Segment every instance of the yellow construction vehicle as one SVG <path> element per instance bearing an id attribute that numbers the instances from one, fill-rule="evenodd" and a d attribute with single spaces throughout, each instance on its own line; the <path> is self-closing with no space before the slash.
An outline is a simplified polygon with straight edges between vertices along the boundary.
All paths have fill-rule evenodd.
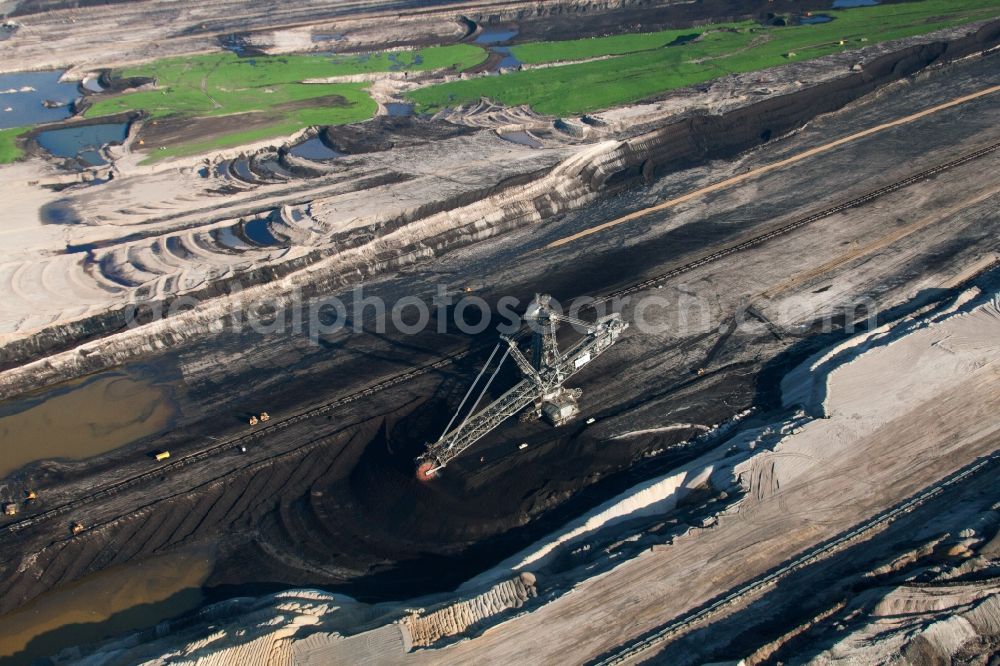
<path id="1" fill-rule="evenodd" d="M 18 507 L 16 503 L 12 502 L 4 504 L 3 509 L 4 514 L 8 516 L 12 516 L 16 515 L 18 511 Z"/>
<path id="2" fill-rule="evenodd" d="M 257 425 L 259 422 L 257 417 L 255 416 L 251 416 L 249 420 L 249 425 L 253 426 Z"/>
<path id="3" fill-rule="evenodd" d="M 83 532 L 85 529 L 84 525 L 78 522 L 74 522 L 71 526 L 71 531 L 73 535 L 77 535 Z"/>
<path id="4" fill-rule="evenodd" d="M 156 461 L 163 461 L 170 458 L 170 452 L 165 450 L 154 453 Z"/>
<path id="5" fill-rule="evenodd" d="M 36 491 L 32 490 L 26 490 L 25 495 L 26 501 L 33 501 L 37 499 L 37 495 Z"/>
<path id="6" fill-rule="evenodd" d="M 269 414 L 266 412 L 262 412 L 259 419 L 261 422 L 265 422 L 269 420 L 270 418 Z"/>

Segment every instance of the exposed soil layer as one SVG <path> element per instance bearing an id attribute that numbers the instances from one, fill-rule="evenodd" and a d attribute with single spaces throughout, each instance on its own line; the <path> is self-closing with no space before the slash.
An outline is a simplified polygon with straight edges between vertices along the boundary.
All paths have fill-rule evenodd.
<path id="1" fill-rule="evenodd" d="M 247 417 L 268 410 L 277 422 L 307 405 L 323 403 L 449 354 L 473 352 L 446 367 L 258 437 L 244 454 L 234 449 L 105 498 L 77 505 L 68 514 L 0 537 L 0 613 L 16 608 L 46 591 L 91 573 L 209 542 L 219 545 L 219 561 L 207 583 L 219 597 L 243 592 L 246 586 L 320 585 L 373 600 L 449 589 L 640 479 L 672 469 L 701 451 L 685 442 L 746 408 L 771 409 L 780 369 L 844 335 L 839 328 L 858 319 L 857 298 L 887 321 L 953 290 L 957 277 L 999 250 L 995 154 L 821 221 L 775 241 L 687 273 L 658 293 L 670 298 L 666 311 L 691 292 L 700 298 L 699 320 L 686 328 L 664 313 L 665 328 L 649 334 L 634 326 L 629 336 L 571 383 L 584 389 L 582 418 L 556 430 L 539 423 L 507 423 L 430 484 L 415 479 L 412 459 L 440 433 L 494 341 L 494 334 L 378 332 L 365 314 L 366 333 L 326 332 L 312 342 L 291 334 L 257 335 L 244 330 L 161 337 L 131 351 L 184 377 L 184 422 L 173 431 L 84 462 L 37 462 L 4 479 L 7 493 L 43 489 L 37 511 L 74 501 L 109 483 L 152 469 L 149 450 L 169 449 L 176 458 L 203 449 L 209 440 L 247 432 Z M 615 149 L 581 167 L 557 188 L 524 202 L 519 190 L 553 172 L 523 147 L 507 146 L 529 165 L 370 224 L 329 230 L 330 247 L 302 251 L 281 265 L 247 262 L 236 274 L 243 285 L 274 283 L 346 249 L 371 246 L 370 262 L 316 275 L 304 296 L 338 294 L 359 281 L 389 302 L 405 294 L 430 299 L 439 283 L 476 292 L 491 305 L 512 294 L 524 304 L 538 291 L 564 298 L 613 290 L 999 141 L 996 103 L 987 98 L 844 147 L 787 169 L 553 250 L 548 244 L 645 206 L 997 83 L 996 56 L 954 62 L 998 42 L 997 23 L 965 39 L 912 46 L 867 63 L 862 71 L 723 114 L 700 113 L 623 130 Z M 387 186 L 419 177 L 420 162 L 408 173 L 389 165 L 362 174 L 267 151 L 211 164 L 231 177 L 219 203 L 250 191 L 239 213 L 207 211 L 198 222 L 240 221 L 208 230 L 210 238 L 279 254 L 296 244 L 273 223 L 308 213 L 315 201 L 304 179 L 326 177 L 323 187 L 358 186 L 350 194 L 396 205 Z M 324 143 L 357 159 L 395 159 L 391 150 L 447 141 L 500 141 L 490 131 L 416 118 L 379 118 L 372 122 L 324 131 Z M 3 369 L 122 330 L 122 312 L 117 310 L 46 330 L 3 349 Z M 379 244 L 384 237 L 423 217 L 451 213 L 494 194 L 507 206 L 501 213 L 396 248 Z M 179 235 L 156 246 L 157 256 L 200 256 L 207 248 Z M 150 205 L 129 213 L 143 220 L 128 232 L 140 238 L 172 213 Z M 149 143 L 192 131 L 191 125 L 163 120 L 142 128 Z M 123 265 L 82 254 L 88 271 L 128 283 Z M 550 3 L 538 9 L 576 35 L 574 20 Z M 194 293 L 207 299 L 228 293 L 231 283 L 220 279 Z M 280 196 L 251 188 L 291 173 Z M 80 372 L 102 370 L 110 361 L 97 355 L 80 359 Z M 52 381 L 59 372 L 41 367 L 22 389 Z M 734 326 L 750 300 L 759 308 L 748 325 Z M 227 27 L 229 18 L 191 27 L 194 33 Z M 568 191 L 591 204 L 574 210 Z M 621 306 L 628 320 L 638 318 L 635 304 Z M 263 234 L 248 231 L 249 220 L 266 224 Z M 507 387 L 517 378 L 511 370 L 497 380 Z M 73 520 L 87 527 L 80 535 L 69 534 Z M 705 4 L 721 13 L 735 2 Z M 194 128 L 208 137 L 222 125 Z M 607 27 L 600 16 L 588 30 Z M 507 25 L 507 13 L 488 19 Z"/>
<path id="2" fill-rule="evenodd" d="M 267 112 L 249 112 L 219 116 L 208 116 L 193 118 L 174 117 L 160 118 L 144 122 L 137 138 L 147 147 L 168 146 L 186 142 L 210 141 L 237 127 L 247 131 L 272 126 L 280 116 Z M 338 95 L 329 96 L 293 102 L 275 107 L 276 111 L 315 107 L 341 107 L 349 104 L 346 99 Z"/>
<path id="3" fill-rule="evenodd" d="M 545 219 L 563 213 L 590 194 L 606 194 L 644 182 L 660 174 L 707 159 L 727 158 L 796 129 L 818 115 L 833 111 L 881 87 L 933 65 L 948 62 L 988 48 L 1000 41 L 1000 22 L 992 22 L 971 35 L 948 42 L 921 43 L 875 59 L 858 72 L 719 115 L 699 114 L 665 124 L 633 128 L 624 134 L 633 138 L 577 170 L 571 186 L 580 190 L 573 199 L 562 193 L 541 192 L 530 201 L 533 215 Z M 433 202 L 390 220 L 335 236 L 339 249 L 367 246 L 382 256 L 376 267 L 345 265 L 342 270 L 320 274 L 305 289 L 304 297 L 328 292 L 399 265 L 399 257 L 415 257 L 429 250 L 438 255 L 483 239 L 484 231 L 474 223 L 398 248 L 390 255 L 371 242 L 404 228 L 416 219 L 462 207 L 488 196 L 508 191 L 516 198 L 518 188 L 537 179 L 537 174 L 528 172 L 490 187 Z M 0 369 L 12 367 L 124 328 L 129 308 L 110 309 L 67 325 L 56 325 L 3 346 Z M 359 126 L 364 129 L 331 129 L 326 136 L 327 144 L 344 152 L 390 149 L 401 134 L 418 135 L 427 125 L 415 118 L 393 118 Z M 243 287 L 277 280 L 325 259 L 326 252 L 313 251 L 281 263 L 243 269 L 238 276 Z M 485 233 L 498 234 L 525 223 L 520 205 L 509 216 L 499 220 Z M 227 284 L 210 281 L 205 287 L 186 295 L 206 300 L 227 292 Z M 374 139 L 378 127 L 392 128 L 388 138 Z M 437 126 L 443 137 L 461 135 L 445 126 Z M 208 122 L 232 122 L 221 117 Z M 168 295 L 163 304 L 168 306 L 173 298 Z"/>
<path id="4" fill-rule="evenodd" d="M 224 47 L 246 54 L 329 50 L 327 38 L 335 35 L 337 52 L 348 53 L 457 42 L 470 38 L 480 26 L 516 26 L 520 31 L 513 41 L 594 36 L 627 30 L 644 30 L 702 24 L 709 21 L 754 18 L 766 21 L 768 14 L 827 8 L 828 2 L 818 0 L 777 2 L 721 0 L 694 3 L 671 0 L 590 0 L 583 2 L 553 0 L 537 3 L 482 1 L 457 7 L 448 2 L 416 2 L 412 0 L 376 0 L 335 4 L 314 0 L 275 9 L 271 3 L 228 0 L 183 8 L 165 0 L 144 0 L 140 2 L 12 2 L 15 15 L 22 15 L 32 24 L 31 41 L 19 37 L 20 32 L 0 32 L 0 71 L 70 68 L 80 72 L 101 71 L 98 82 L 105 91 L 115 92 L 149 83 L 143 79 L 113 80 L 108 75 L 110 69 L 166 57 L 215 52 Z M 85 92 L 78 108 L 86 108 L 88 96 Z"/>
<path id="5" fill-rule="evenodd" d="M 710 22 L 735 21 L 748 18 L 766 20 L 768 16 L 829 8 L 831 4 L 826 0 L 750 0 L 706 0 L 698 3 L 682 2 L 671 2 L 658 6 L 638 4 L 621 14 L 612 14 L 596 12 L 579 12 L 570 18 L 572 10 L 565 10 L 549 16 L 535 17 L 532 9 L 500 14 L 497 21 L 497 14 L 476 15 L 471 13 L 466 14 L 487 26 L 516 22 L 519 32 L 512 42 L 551 40 L 603 35 L 632 29 L 646 31 L 694 26 Z"/>
<path id="6" fill-rule="evenodd" d="M 140 2 L 75 2 L 35 0 L 17 3 L 12 15 L 30 17 L 34 33 L 46 36 L 39 44 L 20 44 L 20 68 L 43 69 L 67 65 L 109 67 L 167 56 L 217 51 L 222 45 L 244 53 L 273 52 L 275 45 L 289 43 L 282 36 L 294 36 L 294 50 L 329 48 L 321 41 L 313 42 L 311 35 L 346 35 L 336 46 L 340 53 L 459 41 L 469 36 L 471 25 L 518 25 L 521 39 L 558 39 L 602 34 L 635 28 L 651 29 L 731 18 L 763 17 L 769 12 L 828 7 L 824 1 L 794 2 L 790 0 L 742 2 L 721 0 L 693 3 L 670 0 L 587 0 L 579 3 L 556 0 L 534 3 L 484 1 L 457 6 L 446 1 L 384 0 L 333 4 L 312 0 L 276 9 L 272 3 L 225 0 L 180 10 L 175 3 L 156 0 Z M 4 45 L 22 41 L 16 32 Z"/>
<path id="7" fill-rule="evenodd" d="M 722 597 L 729 602 L 709 607 L 710 630 L 693 621 L 677 627 L 682 640 L 653 642 L 647 653 L 666 647 L 665 662 L 682 664 L 753 655 L 748 663 L 761 663 L 801 631 L 836 616 L 819 645 L 839 637 L 836 653 L 854 649 L 845 663 L 885 663 L 885 659 L 864 659 L 871 651 L 948 654 L 965 642 L 974 653 L 974 633 L 929 631 L 904 645 L 928 620 L 966 613 L 977 600 L 997 591 L 996 562 L 968 560 L 977 552 L 987 559 L 998 553 L 994 535 L 1000 522 L 995 478 L 999 424 L 986 420 L 1000 402 L 993 392 L 1000 271 L 977 277 L 976 286 L 932 304 L 909 303 L 913 316 L 831 347 L 784 375 L 783 401 L 824 413 L 828 419 L 777 410 L 744 420 L 698 461 L 637 487 L 574 522 L 575 543 L 554 534 L 453 594 L 367 609 L 362 615 L 329 609 L 331 597 L 310 590 L 207 608 L 200 623 L 180 622 L 125 644 L 149 655 L 203 648 L 203 636 L 228 624 L 240 626 L 238 648 L 325 658 L 353 663 L 369 656 L 381 663 L 514 661 L 531 652 L 546 660 L 588 661 L 670 621 L 673 627 L 689 612 Z M 410 641 L 379 641 L 401 616 L 415 647 L 434 646 L 442 651 L 410 651 Z M 995 636 L 1000 605 L 985 616 L 967 615 L 984 640 Z M 324 540 L 305 542 L 282 561 L 286 567 L 310 558 Z M 317 617 L 290 647 L 288 634 L 301 624 L 284 613 Z M 885 372 L 919 357 L 922 365 L 912 373 Z M 208 649 L 217 655 L 236 646 L 224 638 Z M 418 418 L 401 420 L 392 429 L 421 426 Z M 321 525 L 304 520 L 310 533 L 332 524 L 328 515 Z M 678 486 L 680 480 L 689 490 L 676 505 Z M 614 438 L 616 444 L 642 433 L 634 431 Z M 451 509 L 462 518 L 473 512 L 457 506 Z M 315 490 L 310 501 L 319 507 L 323 496 Z M 628 616 L 630 623 L 609 622 L 607 618 Z M 260 640 L 256 648 L 244 647 L 252 637 Z M 295 515 L 312 514 L 294 505 Z M 843 635 L 843 623 L 857 636 Z M 391 524 L 410 532 L 404 521 Z M 815 592 L 802 601 L 803 588 Z M 906 582 L 896 591 L 884 586 Z"/>
<path id="8" fill-rule="evenodd" d="M 359 154 L 389 150 L 395 147 L 410 146 L 471 134 L 478 130 L 472 127 L 459 125 L 443 121 L 433 121 L 411 116 L 379 116 L 367 122 L 358 124 L 326 127 L 322 132 L 324 143 L 337 151 L 348 154 Z"/>
<path id="9" fill-rule="evenodd" d="M 836 663 L 880 663 L 878 642 L 902 644 L 913 663 L 935 663 L 936 649 L 927 649 L 926 638 L 916 633 L 917 628 L 968 610 L 977 601 L 988 596 L 996 585 L 996 568 L 987 561 L 968 561 L 978 547 L 995 535 L 995 509 L 998 496 L 988 473 L 952 490 L 872 538 L 835 555 L 830 560 L 802 570 L 782 581 L 767 595 L 724 617 L 670 643 L 652 659 L 650 663 L 683 665 L 740 659 L 752 654 L 749 664 L 803 663 L 837 654 Z M 853 630 L 864 627 L 866 622 L 874 623 L 866 644 L 836 645 Z M 908 587 L 915 593 L 926 592 L 926 607 L 921 607 L 920 600 L 904 593 Z M 909 634 L 915 639 L 910 646 L 892 637 L 892 633 Z M 903 597 L 894 603 L 897 611 L 895 621 L 886 613 L 896 595 Z M 996 641 L 997 636 L 986 633 L 985 642 Z M 927 651 L 924 662 L 918 657 L 922 647 Z"/>
<path id="10" fill-rule="evenodd" d="M 654 169 L 673 168 L 692 160 L 719 157 L 728 157 L 796 129 L 818 115 L 836 110 L 892 81 L 907 77 L 933 64 L 951 61 L 1000 42 L 1000 20 L 986 26 L 964 43 L 939 42 L 917 46 L 878 59 L 868 64 L 856 75 L 811 88 L 800 93 L 768 100 L 752 106 L 744 112 L 715 116 L 711 115 L 697 116 L 663 129 L 656 148 L 649 155 L 649 161 L 631 168 Z"/>
<path id="11" fill-rule="evenodd" d="M 796 359 L 838 336 L 810 337 L 812 323 L 841 313 L 857 296 L 871 296 L 885 318 L 898 317 L 915 289 L 931 299 L 970 264 L 997 250 L 994 183 L 980 176 L 994 172 L 995 155 L 753 250 L 695 271 L 661 293 L 675 300 L 688 291 L 704 294 L 709 319 L 682 331 L 672 325 L 655 334 L 632 333 L 572 382 L 583 389 L 583 413 L 597 420 L 553 430 L 542 424 L 509 424 L 453 463 L 436 483 L 420 486 L 413 476 L 413 458 L 425 441 L 439 433 L 488 349 L 442 369 L 261 438 L 244 454 L 232 452 L 164 476 L 154 484 L 122 493 L 3 540 L 0 594 L 4 611 L 22 604 L 46 589 L 106 567 L 207 540 L 219 543 L 221 562 L 209 584 L 264 583 L 330 585 L 370 599 L 447 588 L 640 478 L 672 468 L 698 451 L 668 448 L 701 432 L 700 428 L 665 430 L 619 440 L 619 434 L 677 423 L 713 425 L 751 405 L 772 405 L 768 368 L 787 354 Z M 967 61 L 922 75 L 919 86 L 893 86 L 735 162 L 665 174 L 647 190 L 633 189 L 539 229 L 520 230 L 490 243 L 472 246 L 368 287 L 388 301 L 405 294 L 432 295 L 438 282 L 472 286 L 490 302 L 510 293 L 526 301 L 538 290 L 561 297 L 601 292 L 702 255 L 747 233 L 793 219 L 996 141 L 995 107 L 986 99 L 850 146 L 664 215 L 617 227 L 595 242 L 545 249 L 548 242 L 727 175 L 982 88 L 996 76 L 989 59 Z M 223 437 L 246 430 L 245 415 L 266 410 L 280 418 L 304 404 L 319 403 L 449 353 L 493 342 L 492 336 L 379 334 L 370 329 L 365 335 L 325 335 L 315 348 L 296 338 L 227 333 L 159 357 L 185 367 L 201 420 L 154 442 L 179 456 L 204 447 L 204 436 Z M 42 463 L 8 479 L 9 488 L 44 487 L 48 507 L 149 466 L 147 441 L 83 464 Z M 800 275 L 798 286 L 759 306 L 783 336 L 763 325 L 741 328 L 717 344 L 744 295 L 771 290 Z M 878 244 L 891 230 L 930 215 L 934 220 L 882 250 Z M 847 254 L 835 267 L 816 246 Z M 82 520 L 90 529 L 70 538 L 69 520 Z"/>

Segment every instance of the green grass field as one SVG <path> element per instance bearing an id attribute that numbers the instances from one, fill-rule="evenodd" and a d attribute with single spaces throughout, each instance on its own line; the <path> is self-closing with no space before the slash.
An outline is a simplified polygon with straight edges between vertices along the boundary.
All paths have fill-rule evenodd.
<path id="1" fill-rule="evenodd" d="M 780 27 L 764 27 L 752 22 L 729 23 L 653 33 L 518 45 L 511 52 L 525 63 L 540 63 L 608 56 L 615 56 L 604 60 L 514 72 L 508 74 L 457 81 L 412 91 L 409 96 L 420 112 L 433 112 L 441 108 L 474 102 L 483 96 L 508 105 L 528 104 L 538 112 L 558 116 L 579 114 L 645 99 L 669 90 L 703 82 L 732 73 L 754 71 L 798 60 L 804 60 L 893 39 L 917 35 L 1000 15 L 1000 0 L 925 0 L 909 3 L 822 11 L 835 19 L 827 23 Z M 699 33 L 700 39 L 683 45 L 665 46 L 681 36 Z"/>
<path id="2" fill-rule="evenodd" d="M 638 33 L 552 42 L 537 42 L 518 45 L 511 47 L 511 51 L 522 63 L 531 64 L 578 60 L 602 56 L 621 55 L 660 48 L 686 36 L 704 33 L 707 27 L 674 29 L 648 33 Z M 707 28 L 715 30 L 726 28 L 744 29 L 758 24 L 751 22 L 713 24 Z"/>
<path id="3" fill-rule="evenodd" d="M 144 109 L 152 118 L 217 116 L 251 112 L 267 114 L 273 120 L 268 126 L 221 135 L 212 140 L 170 146 L 151 155 L 149 162 L 169 156 L 190 154 L 288 134 L 310 125 L 332 125 L 362 121 L 372 116 L 377 107 L 366 91 L 367 85 L 357 83 L 305 84 L 301 81 L 308 79 L 397 70 L 416 71 L 445 68 L 464 69 L 483 61 L 488 56 L 483 49 L 468 44 L 425 48 L 415 52 L 386 53 L 367 56 L 294 55 L 241 58 L 229 53 L 163 60 L 119 72 L 123 76 L 154 77 L 157 89 L 123 94 L 97 101 L 85 113 L 88 118 Z M 308 106 L 308 101 L 334 95 L 346 98 L 348 106 L 324 105 Z"/>
<path id="4" fill-rule="evenodd" d="M 18 136 L 28 131 L 30 128 L 25 127 L 0 130 L 0 164 L 12 163 L 23 155 L 23 151 L 17 145 L 16 140 Z"/>
<path id="5" fill-rule="evenodd" d="M 976 21 L 1000 16 L 1000 0 L 920 0 L 906 3 L 823 11 L 835 19 L 827 23 L 769 28 L 750 21 L 597 38 L 523 44 L 512 47 L 513 54 L 527 65 L 602 58 L 606 59 L 462 80 L 417 89 L 407 94 L 421 113 L 489 98 L 508 105 L 528 104 L 541 113 L 560 116 L 579 114 L 646 99 L 672 89 L 697 84 L 732 73 L 753 71 Z M 213 117 L 252 113 L 234 118 L 232 131 L 164 146 L 151 146 L 147 162 L 284 136 L 308 126 L 346 124 L 369 119 L 377 109 L 364 83 L 304 84 L 303 80 L 386 71 L 464 70 L 486 60 L 488 53 L 472 43 L 424 48 L 419 51 L 354 56 L 292 55 L 240 58 L 230 53 L 166 59 L 117 72 L 122 76 L 155 77 L 156 89 L 97 98 L 85 114 L 89 118 L 142 110 L 155 119 Z M 15 138 L 31 128 L 0 129 L 0 164 L 14 161 L 22 155 Z M 329 103 L 335 95 L 345 102 Z M 694 34 L 697 40 L 680 43 Z"/>
<path id="6" fill-rule="evenodd" d="M 287 136 L 305 127 L 315 126 L 347 124 L 366 120 L 372 117 L 377 109 L 377 105 L 367 93 L 363 84 L 340 84 L 328 93 L 341 96 L 349 101 L 349 106 L 324 106 L 320 105 L 286 111 L 277 111 L 271 108 L 273 119 L 264 126 L 231 132 L 214 137 L 207 141 L 192 141 L 166 147 L 151 154 L 143 163 L 151 163 L 167 157 L 190 155 L 217 149 L 237 146 L 280 136 Z"/>

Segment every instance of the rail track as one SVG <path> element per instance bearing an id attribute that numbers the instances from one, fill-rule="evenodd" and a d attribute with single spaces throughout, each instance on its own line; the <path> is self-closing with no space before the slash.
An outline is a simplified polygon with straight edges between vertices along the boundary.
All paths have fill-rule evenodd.
<path id="1" fill-rule="evenodd" d="M 479 345 L 445 357 L 434 362 L 394 376 L 361 390 L 314 407 L 158 466 L 154 469 L 134 475 L 106 486 L 86 496 L 0 526 L 0 534 L 11 534 L 45 521 L 79 510 L 82 506 L 156 479 L 168 473 L 247 444 L 300 422 L 310 419 L 417 377 L 447 366 L 478 351 L 487 345 Z M 594 305 L 650 288 L 660 283 L 737 253 L 757 246 L 842 211 L 862 205 L 881 196 L 901 189 L 942 172 L 977 159 L 1000 149 L 998 142 L 880 188 L 862 196 L 815 213 L 778 228 L 699 258 L 683 265 L 612 292 L 595 300 Z"/>
<path id="2" fill-rule="evenodd" d="M 850 542 L 889 523 L 941 494 L 950 487 L 958 484 L 1000 462 L 1000 453 L 995 453 L 971 463 L 892 508 L 886 510 L 844 533 L 812 548 L 785 564 L 679 618 L 609 654 L 589 663 L 593 666 L 610 666 L 624 663 L 661 644 L 701 621 L 705 620 L 729 606 L 762 591 L 787 575 L 819 561 Z"/>
<path id="3" fill-rule="evenodd" d="M 860 206 L 877 198 L 904 188 L 942 172 L 964 164 L 996 151 L 1000 148 L 1000 143 L 995 143 L 943 164 L 930 168 L 846 202 L 841 203 L 747 240 L 702 257 L 696 260 L 610 293 L 595 302 L 600 303 L 650 288 L 657 284 L 723 258 L 754 247 L 773 239 L 789 233 L 807 225 L 846 210 Z"/>
<path id="4" fill-rule="evenodd" d="M 81 506 L 116 494 L 128 489 L 156 479 L 167 473 L 248 444 L 295 424 L 326 413 L 345 405 L 370 396 L 388 388 L 449 365 L 473 353 L 478 348 L 471 348 L 401 374 L 321 405 L 313 407 L 270 424 L 160 465 L 154 469 L 131 476 L 71 502 L 65 503 L 0 527 L 0 534 L 16 532 L 42 522 L 79 510 Z"/>

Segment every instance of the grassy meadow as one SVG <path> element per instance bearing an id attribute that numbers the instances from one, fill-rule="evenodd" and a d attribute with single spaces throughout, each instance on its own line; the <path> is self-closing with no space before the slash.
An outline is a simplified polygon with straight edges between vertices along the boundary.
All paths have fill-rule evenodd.
<path id="1" fill-rule="evenodd" d="M 754 71 L 795 61 L 807 60 L 888 40 L 912 36 L 1000 15 L 1000 0 L 923 0 L 907 3 L 822 11 L 834 20 L 824 23 L 769 28 L 753 22 L 725 23 L 688 29 L 553 42 L 530 43 L 512 47 L 512 54 L 528 65 L 598 58 L 606 59 L 508 73 L 503 75 L 457 81 L 415 90 L 408 94 L 420 112 L 429 112 L 486 97 L 508 105 L 527 104 L 540 113 L 561 116 L 578 114 L 642 100 L 672 89 L 697 84 L 732 73 Z M 698 35 L 694 40 L 681 43 L 689 35 Z"/>
<path id="2" fill-rule="evenodd" d="M 307 84 L 303 80 L 389 71 L 420 71 L 445 68 L 466 69 L 484 60 L 488 55 L 479 47 L 463 44 L 426 48 L 419 51 L 354 56 L 320 55 L 290 55 L 241 58 L 229 53 L 166 59 L 118 72 L 123 77 L 150 77 L 156 80 L 155 89 L 120 94 L 97 100 L 84 114 L 89 118 L 142 109 L 153 118 L 222 116 L 251 113 L 262 115 L 249 130 L 236 123 L 233 132 L 219 134 L 211 139 L 166 146 L 149 156 L 152 161 L 169 156 L 191 154 L 289 134 L 310 125 L 332 125 L 358 122 L 372 117 L 377 107 L 366 91 L 367 83 L 329 83 Z M 333 97 L 342 98 L 343 102 L 329 103 Z"/>
<path id="3" fill-rule="evenodd" d="M 18 136 L 28 131 L 31 128 L 24 127 L 20 128 L 12 128 L 0 130 L 0 164 L 5 164 L 13 162 L 23 156 L 23 152 L 18 146 L 16 141 Z"/>

